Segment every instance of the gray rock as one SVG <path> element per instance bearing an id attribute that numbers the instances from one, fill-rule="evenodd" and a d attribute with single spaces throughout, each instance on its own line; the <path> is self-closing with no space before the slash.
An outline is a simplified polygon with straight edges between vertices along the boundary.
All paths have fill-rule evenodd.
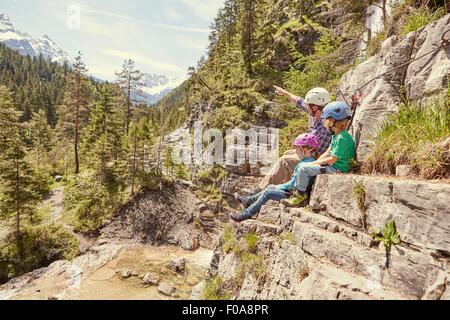
<path id="1" fill-rule="evenodd" d="M 177 258 L 173 260 L 172 260 L 169 265 L 169 269 L 178 273 L 184 273 L 186 269 L 186 259 L 184 258 Z"/>
<path id="2" fill-rule="evenodd" d="M 55 176 L 54 181 L 58 183 L 62 181 L 63 177 L 61 176 Z"/>
<path id="3" fill-rule="evenodd" d="M 142 281 L 143 285 L 150 286 L 155 286 L 159 284 L 160 280 L 155 274 L 151 273 L 146 273 L 143 278 Z"/>
<path id="4" fill-rule="evenodd" d="M 447 51 L 441 49 L 437 54 L 425 57 L 402 68 L 392 71 L 368 85 L 362 91 L 363 96 L 354 117 L 353 127 L 351 131 L 358 145 L 358 159 L 363 161 L 370 152 L 373 146 L 373 140 L 379 129 L 379 125 L 389 115 L 398 111 L 398 107 L 401 100 L 401 86 L 406 87 L 408 99 L 421 100 L 423 97 L 445 91 L 447 84 L 447 76 L 450 72 L 450 57 Z M 384 42 L 380 53 L 368 59 L 350 71 L 342 78 L 340 88 L 345 91 L 352 92 L 370 80 L 383 73 L 430 51 L 440 44 L 442 33 L 450 27 L 450 14 L 418 31 L 417 37 L 414 32 L 402 37 L 393 36 Z"/>
<path id="5" fill-rule="evenodd" d="M 191 295 L 190 294 L 189 300 L 203 300 L 203 293 L 206 283 L 206 281 L 202 281 L 192 288 Z"/>
<path id="6" fill-rule="evenodd" d="M 132 275 L 132 271 L 128 269 L 124 269 L 124 270 L 119 271 L 120 277 L 123 279 L 127 279 L 131 277 Z"/>
<path id="7" fill-rule="evenodd" d="M 349 175 L 320 175 L 316 181 L 316 185 L 311 197 L 311 206 L 317 211 L 325 212 L 334 218 L 343 220 L 357 227 L 361 227 L 361 214 L 357 205 L 357 199 L 353 192 L 354 181 L 362 181 L 366 190 L 366 204 L 367 210 L 365 214 L 367 224 L 378 231 L 382 230 L 387 222 L 395 220 L 399 232 L 403 241 L 416 246 L 439 251 L 450 252 L 450 208 L 447 203 L 450 196 L 450 184 L 411 180 L 400 180 L 375 177 L 365 177 Z"/>
<path id="8" fill-rule="evenodd" d="M 164 282 L 162 282 L 158 287 L 157 291 L 161 293 L 164 295 L 168 296 L 172 296 L 175 294 L 176 290 L 177 289 L 168 283 Z"/>
<path id="9" fill-rule="evenodd" d="M 405 165 L 400 165 L 396 167 L 396 176 L 401 177 L 406 177 L 410 174 L 411 170 L 411 166 Z"/>
<path id="10" fill-rule="evenodd" d="M 198 249 L 200 245 L 199 240 L 197 237 L 182 237 L 184 238 L 180 239 L 178 245 L 183 249 L 192 251 Z"/>

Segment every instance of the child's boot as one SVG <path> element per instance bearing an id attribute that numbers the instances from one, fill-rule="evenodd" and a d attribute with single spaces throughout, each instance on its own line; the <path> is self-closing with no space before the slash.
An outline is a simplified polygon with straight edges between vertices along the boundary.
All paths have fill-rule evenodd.
<path id="1" fill-rule="evenodd" d="M 295 191 L 293 195 L 288 199 L 282 200 L 282 204 L 288 207 L 297 207 L 304 203 L 307 199 L 309 197 L 305 194 L 301 194 L 300 192 L 296 191 Z"/>

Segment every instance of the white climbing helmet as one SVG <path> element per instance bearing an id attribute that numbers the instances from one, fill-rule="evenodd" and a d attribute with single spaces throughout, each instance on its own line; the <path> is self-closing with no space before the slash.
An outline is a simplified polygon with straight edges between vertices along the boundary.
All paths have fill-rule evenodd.
<path id="1" fill-rule="evenodd" d="M 331 96 L 327 89 L 321 88 L 315 88 L 311 90 L 310 90 L 306 96 L 305 101 L 308 104 L 313 104 L 322 107 L 324 107 L 331 102 Z"/>

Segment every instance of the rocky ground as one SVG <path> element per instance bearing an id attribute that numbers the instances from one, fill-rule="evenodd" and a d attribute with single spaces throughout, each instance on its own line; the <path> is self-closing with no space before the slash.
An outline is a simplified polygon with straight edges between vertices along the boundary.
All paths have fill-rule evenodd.
<path id="1" fill-rule="evenodd" d="M 200 247 L 213 248 L 218 237 L 214 215 L 208 216 L 201 201 L 195 197 L 192 188 L 179 183 L 172 187 L 154 191 L 144 190 L 119 211 L 109 224 L 101 231 L 100 242 L 107 242 L 111 240 L 132 243 L 141 243 L 154 245 L 163 244 L 176 245 L 188 250 L 194 250 Z M 202 223 L 210 219 L 212 228 L 205 228 Z"/>
<path id="2" fill-rule="evenodd" d="M 203 209 L 205 205 L 197 199 L 191 189 L 193 185 L 177 183 L 170 189 L 162 191 L 143 191 L 135 197 L 119 211 L 101 232 L 99 239 L 89 239 L 73 232 L 73 228 L 61 219 L 64 195 L 63 188 L 55 188 L 41 205 L 50 207 L 52 221 L 61 223 L 80 240 L 80 255 L 72 261 L 58 261 L 45 268 L 39 269 L 12 280 L 0 287 L 0 299 L 123 299 L 185 299 L 189 297 L 192 288 L 204 278 L 212 256 L 211 248 L 216 246 L 221 226 L 220 221 L 216 221 L 216 216 Z"/>
<path id="3" fill-rule="evenodd" d="M 230 292 L 236 299 L 450 299 L 450 210 L 448 206 L 450 195 L 450 185 L 445 183 L 388 178 L 345 175 L 325 176 L 318 178 L 311 200 L 311 207 L 302 209 L 288 209 L 274 203 L 265 206 L 256 220 L 250 220 L 240 224 L 233 224 L 233 235 L 222 241 L 216 248 L 209 272 L 210 277 L 219 276 L 224 282 L 222 289 Z M 388 256 L 384 246 L 372 238 L 368 229 L 382 230 L 386 223 L 392 220 L 396 222 L 402 243 L 393 247 Z M 257 240 L 256 248 L 250 248 L 246 236 L 253 233 Z M 354 189 L 355 184 L 366 190 L 364 198 Z M 194 292 L 200 292 L 204 282 L 199 284 Z M 253 259 L 249 263 L 249 253 Z"/>
<path id="4" fill-rule="evenodd" d="M 45 300 L 49 299 L 78 300 L 150 300 L 173 299 L 185 299 L 189 297 L 192 288 L 202 280 L 212 255 L 212 251 L 205 249 L 199 249 L 195 251 L 187 251 L 171 246 L 156 247 L 148 246 L 130 246 L 118 244 L 104 244 L 106 245 L 91 247 L 88 252 L 72 261 L 58 261 L 46 268 L 40 269 L 13 280 L 0 288 L 0 300 L 8 299 L 13 300 Z"/>

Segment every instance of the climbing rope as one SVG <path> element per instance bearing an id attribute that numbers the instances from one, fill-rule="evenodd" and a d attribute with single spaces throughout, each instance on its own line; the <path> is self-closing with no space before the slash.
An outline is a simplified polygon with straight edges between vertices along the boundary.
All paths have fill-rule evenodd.
<path id="1" fill-rule="evenodd" d="M 447 29 L 442 35 L 440 44 L 434 49 L 414 59 L 409 60 L 409 61 L 398 66 L 390 69 L 388 71 L 384 72 L 363 84 L 362 86 L 353 91 L 338 90 L 336 94 L 336 98 L 340 95 L 348 105 L 351 106 L 352 112 L 354 113 L 359 105 L 359 102 L 362 97 L 362 89 L 363 89 L 376 80 L 391 72 L 411 64 L 412 63 L 434 53 L 435 53 L 444 48 L 450 45 L 450 38 L 446 37 L 447 33 L 450 33 L 450 29 Z M 344 93 L 352 93 L 351 97 L 351 101 L 348 100 Z M 352 117 L 348 129 L 352 126 L 354 117 Z"/>

